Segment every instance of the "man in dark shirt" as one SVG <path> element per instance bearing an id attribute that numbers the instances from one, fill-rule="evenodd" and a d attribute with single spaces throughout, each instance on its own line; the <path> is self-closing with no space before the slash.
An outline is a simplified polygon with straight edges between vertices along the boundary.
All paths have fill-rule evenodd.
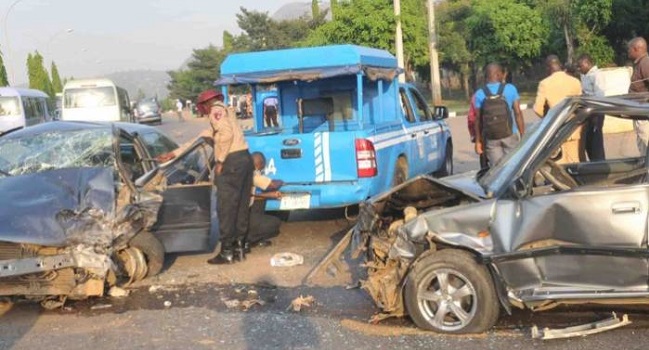
<path id="1" fill-rule="evenodd" d="M 629 90 L 630 93 L 636 93 L 649 92 L 649 58 L 647 48 L 647 43 L 645 39 L 641 37 L 636 37 L 629 42 L 628 47 L 628 56 L 633 62 L 633 73 L 631 79 L 631 84 Z M 637 136 L 638 147 L 642 155 L 646 154 L 647 144 L 649 141 L 649 122 L 645 121 L 635 121 L 634 125 Z"/>

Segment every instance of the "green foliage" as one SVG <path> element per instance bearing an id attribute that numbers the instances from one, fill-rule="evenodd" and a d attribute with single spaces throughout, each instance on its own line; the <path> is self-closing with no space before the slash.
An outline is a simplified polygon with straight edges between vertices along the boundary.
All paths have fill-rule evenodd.
<path id="1" fill-rule="evenodd" d="M 27 65 L 29 81 L 29 87 L 33 89 L 41 90 L 47 94 L 53 99 L 55 95 L 49 75 L 43 64 L 43 58 L 37 50 L 33 55 L 30 53 L 27 59 Z"/>
<path id="2" fill-rule="evenodd" d="M 187 69 L 167 72 L 172 77 L 168 87 L 169 89 L 171 98 L 179 98 L 183 100 L 194 100 L 198 95 L 202 91 L 213 87 L 213 83 L 219 76 L 219 71 L 220 65 L 227 55 L 227 51 L 215 47 L 211 45 L 204 49 L 195 49 L 193 53 Z"/>
<path id="3" fill-rule="evenodd" d="M 3 61 L 2 55 L 0 52 L 0 86 L 9 86 L 8 77 L 6 69 Z"/>
<path id="4" fill-rule="evenodd" d="M 617 54 L 617 58 L 618 64 L 624 64 L 626 58 L 626 44 L 629 39 L 638 36 L 642 36 L 649 40 L 649 0 L 614 0 L 611 9 L 611 20 L 606 27 L 602 30 L 602 34 L 608 39 Z"/>
<path id="5" fill-rule="evenodd" d="M 473 56 L 468 46 L 469 30 L 465 20 L 471 15 L 471 0 L 455 0 L 441 3 L 437 6 L 436 16 L 437 20 L 438 45 L 440 62 L 447 67 L 465 74 L 468 73 L 468 66 L 473 60 Z"/>
<path id="6" fill-rule="evenodd" d="M 304 42 L 304 46 L 315 46 L 335 44 L 353 44 L 389 50 L 394 54 L 395 30 L 396 24 L 392 0 L 351 0 L 335 4 L 335 15 L 333 20 L 318 27 Z M 406 68 L 425 71 L 428 63 L 428 40 L 426 11 L 425 2 L 418 0 L 403 0 L 401 17 L 404 42 L 404 52 Z"/>
<path id="7" fill-rule="evenodd" d="M 312 12 L 312 18 L 316 18 L 320 17 L 320 12 L 319 1 L 317 0 L 312 0 L 311 8 Z"/>
<path id="8" fill-rule="evenodd" d="M 50 71 L 51 75 L 52 87 L 54 94 L 62 92 L 63 86 L 58 70 L 57 66 L 54 61 L 53 61 L 51 65 L 51 69 Z"/>
<path id="9" fill-rule="evenodd" d="M 472 14 L 466 19 L 469 35 L 468 39 L 469 47 L 473 54 L 474 62 L 481 66 L 493 61 L 497 61 L 515 67 L 525 66 L 530 64 L 532 60 L 540 55 L 542 46 L 547 37 L 548 32 L 539 13 L 528 6 L 513 0 L 474 0 L 472 4 Z"/>
<path id="10" fill-rule="evenodd" d="M 223 42 L 223 49 L 229 52 L 233 50 L 234 42 L 234 36 L 230 33 L 228 31 L 224 31 L 222 40 Z"/>

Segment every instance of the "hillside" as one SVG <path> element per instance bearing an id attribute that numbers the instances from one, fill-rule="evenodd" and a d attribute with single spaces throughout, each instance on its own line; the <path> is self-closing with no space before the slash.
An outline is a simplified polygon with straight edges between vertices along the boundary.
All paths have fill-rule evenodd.
<path id="1" fill-rule="evenodd" d="M 136 99 L 139 90 L 143 91 L 146 97 L 153 97 L 157 96 L 160 100 L 166 98 L 168 94 L 167 85 L 171 79 L 165 71 L 143 70 L 133 70 L 129 71 L 116 72 L 105 76 L 105 77 L 112 80 L 118 85 L 128 90 L 129 95 L 132 100 Z"/>

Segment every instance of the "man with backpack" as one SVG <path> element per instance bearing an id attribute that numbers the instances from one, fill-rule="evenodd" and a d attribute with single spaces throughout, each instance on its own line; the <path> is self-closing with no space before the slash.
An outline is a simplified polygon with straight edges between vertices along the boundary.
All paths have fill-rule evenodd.
<path id="1" fill-rule="evenodd" d="M 477 154 L 481 155 L 485 152 L 490 165 L 496 164 L 519 143 L 521 137 L 524 133 L 524 122 L 520 105 L 520 97 L 515 86 L 503 82 L 504 78 L 503 68 L 497 63 L 491 63 L 486 68 L 487 84 L 475 93 L 475 107 L 478 113 L 475 124 L 475 149 Z"/>

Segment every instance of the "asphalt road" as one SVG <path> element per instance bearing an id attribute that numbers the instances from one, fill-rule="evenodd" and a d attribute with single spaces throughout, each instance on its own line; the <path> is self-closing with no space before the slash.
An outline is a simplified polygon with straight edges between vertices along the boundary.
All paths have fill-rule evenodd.
<path id="1" fill-rule="evenodd" d="M 649 338 L 649 308 L 582 308 L 560 309 L 544 313 L 517 312 L 512 316 L 502 315 L 497 327 L 489 333 L 471 336 L 446 336 L 419 331 L 406 319 L 387 320 L 376 326 L 366 322 L 377 310 L 362 290 L 345 288 L 357 278 L 352 271 L 342 271 L 338 276 L 324 278 L 314 287 L 303 286 L 303 280 L 311 269 L 342 236 L 350 226 L 340 210 L 300 212 L 282 226 L 282 232 L 271 247 L 256 248 L 246 262 L 224 267 L 208 266 L 205 261 L 211 254 L 174 255 L 169 257 L 161 275 L 134 286 L 129 297 L 120 299 L 108 297 L 76 302 L 70 300 L 62 310 L 44 311 L 36 304 L 27 302 L 13 305 L 0 305 L 0 349 L 85 349 L 144 348 L 173 349 L 187 348 L 242 349 L 423 349 L 498 349 L 537 348 L 550 349 L 644 349 Z M 606 318 L 611 310 L 629 314 L 634 324 L 622 329 L 583 338 L 542 342 L 529 337 L 532 325 L 562 327 Z M 456 172 L 465 171 L 476 168 L 477 161 L 467 135 L 465 118 L 448 119 L 454 136 Z M 208 125 L 205 120 L 188 120 L 183 123 L 167 117 L 161 128 L 179 142 L 186 142 Z M 273 268 L 268 264 L 272 254 L 288 251 L 303 254 L 305 265 L 289 268 Z M 298 312 L 289 309 L 292 300 L 300 296 L 313 296 L 316 302 Z"/>

